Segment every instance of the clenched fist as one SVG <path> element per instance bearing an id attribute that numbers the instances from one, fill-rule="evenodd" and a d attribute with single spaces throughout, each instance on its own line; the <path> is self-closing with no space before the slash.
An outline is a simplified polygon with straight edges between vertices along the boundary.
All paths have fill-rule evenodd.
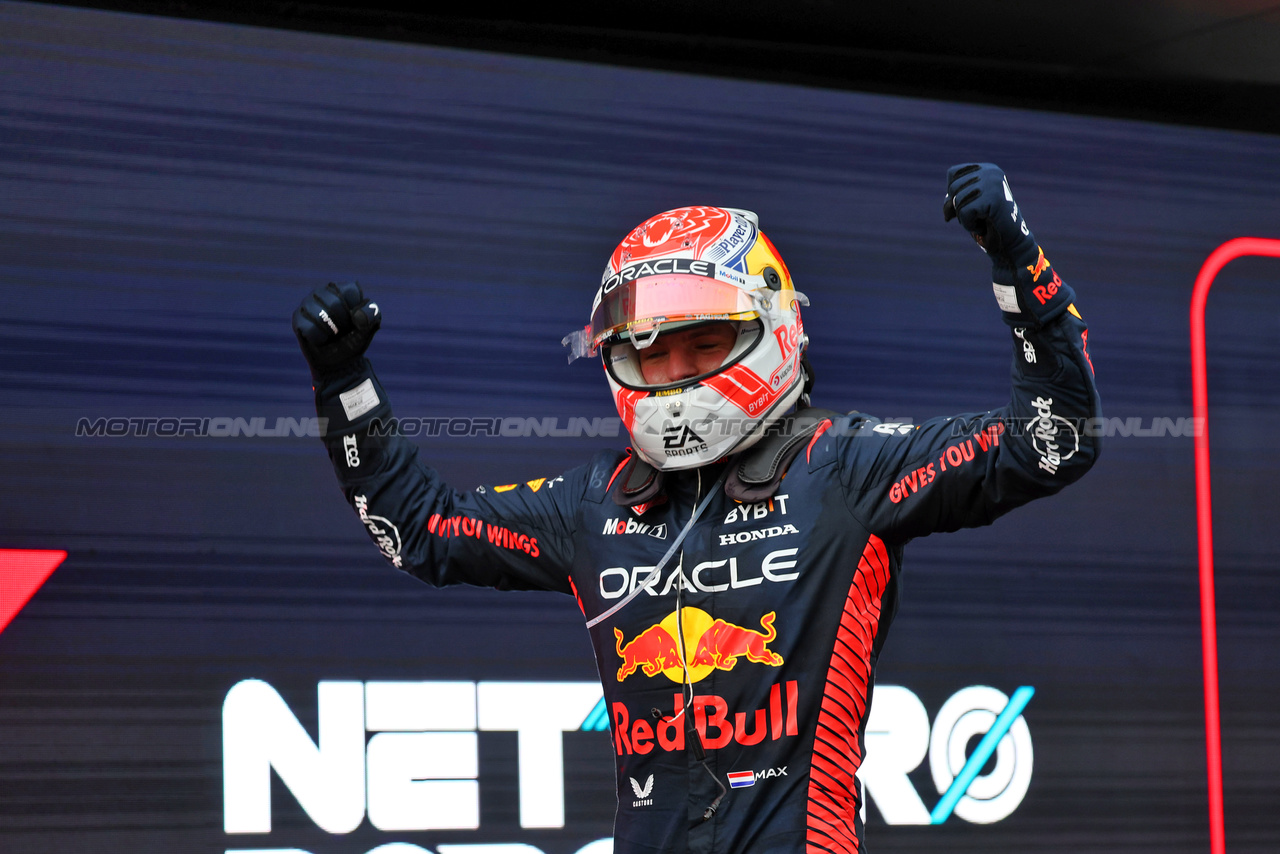
<path id="1" fill-rule="evenodd" d="M 957 219 L 987 254 L 992 265 L 992 288 L 1006 321 L 1013 326 L 1040 326 L 1073 309 L 1074 292 L 1053 268 L 1028 226 L 1004 173 L 998 166 L 988 163 L 970 163 L 952 166 L 947 172 L 947 193 L 943 207 L 944 220 Z"/>
<path id="2" fill-rule="evenodd" d="M 994 261 L 1001 256 L 1013 260 L 1017 259 L 1027 247 L 1034 246 L 1034 239 L 1014 198 L 1005 174 L 998 166 L 988 163 L 971 163 L 950 167 L 947 176 L 947 193 L 943 208 L 944 220 L 957 219 Z"/>
<path id="3" fill-rule="evenodd" d="M 292 327 L 316 381 L 349 371 L 365 352 L 381 323 L 381 315 L 377 304 L 366 299 L 359 284 L 355 282 L 336 284 L 332 282 L 313 291 L 293 313 Z"/>

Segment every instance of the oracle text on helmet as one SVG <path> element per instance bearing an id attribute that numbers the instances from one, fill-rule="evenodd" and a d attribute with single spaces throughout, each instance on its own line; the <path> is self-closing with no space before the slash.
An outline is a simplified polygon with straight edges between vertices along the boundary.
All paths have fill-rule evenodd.
<path id="1" fill-rule="evenodd" d="M 716 275 L 716 266 L 713 262 L 681 258 L 664 258 L 631 265 L 623 268 L 617 272 L 604 278 L 601 285 L 602 293 L 608 294 L 620 284 L 647 276 L 667 274 L 678 274 L 695 275 L 714 279 Z"/>

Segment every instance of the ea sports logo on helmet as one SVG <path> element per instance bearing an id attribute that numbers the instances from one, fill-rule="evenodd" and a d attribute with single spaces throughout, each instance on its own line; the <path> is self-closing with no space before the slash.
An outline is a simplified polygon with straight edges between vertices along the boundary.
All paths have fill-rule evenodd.
<path id="1" fill-rule="evenodd" d="M 687 424 L 676 426 L 669 426 L 663 429 L 663 450 L 668 458 L 685 457 L 707 451 L 709 446 L 707 442 Z"/>
<path id="2" fill-rule="evenodd" d="M 663 445 L 666 450 L 682 449 L 691 444 L 703 444 L 705 440 L 686 424 L 677 426 L 673 425 L 666 427 L 663 431 Z"/>

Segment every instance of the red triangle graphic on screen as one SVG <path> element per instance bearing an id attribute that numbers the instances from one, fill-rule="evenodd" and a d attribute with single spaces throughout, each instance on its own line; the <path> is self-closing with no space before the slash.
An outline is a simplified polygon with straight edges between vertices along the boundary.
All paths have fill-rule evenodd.
<path id="1" fill-rule="evenodd" d="M 67 558 L 67 552 L 59 550 L 22 550 L 0 549 L 0 633 L 33 596 L 53 572 Z"/>

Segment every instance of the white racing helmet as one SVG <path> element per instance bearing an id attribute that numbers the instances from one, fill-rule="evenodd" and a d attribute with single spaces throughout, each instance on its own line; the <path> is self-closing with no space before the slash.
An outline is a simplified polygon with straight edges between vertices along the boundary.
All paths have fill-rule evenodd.
<path id="1" fill-rule="evenodd" d="M 740 209 L 695 206 L 675 209 L 650 218 L 629 234 L 612 254 L 593 304 L 590 324 L 563 339 L 572 348 L 570 359 L 600 352 L 620 417 L 630 432 L 635 453 L 659 470 L 669 471 L 703 466 L 751 445 L 804 394 L 806 380 L 802 359 L 807 343 L 798 306 L 809 304 L 806 296 L 794 290 L 787 267 L 759 226 L 756 214 Z M 638 353 L 665 332 L 726 320 L 735 323 L 738 337 L 724 362 L 709 373 L 657 386 L 643 381 Z"/>

